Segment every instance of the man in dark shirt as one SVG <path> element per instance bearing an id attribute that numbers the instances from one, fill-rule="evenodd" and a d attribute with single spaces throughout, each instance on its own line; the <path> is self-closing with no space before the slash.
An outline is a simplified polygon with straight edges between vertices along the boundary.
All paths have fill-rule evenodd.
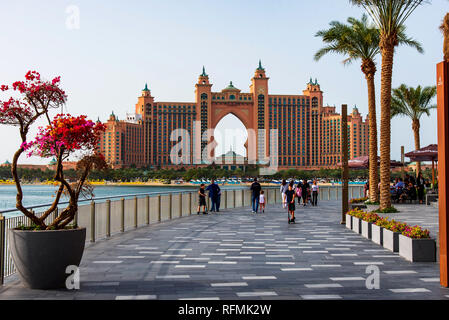
<path id="1" fill-rule="evenodd" d="M 301 187 L 302 189 L 302 191 L 303 205 L 306 206 L 308 199 L 310 187 L 309 183 L 304 178 L 304 181 Z"/>
<path id="2" fill-rule="evenodd" d="M 257 213 L 258 211 L 260 194 L 261 190 L 261 185 L 258 183 L 257 178 L 254 178 L 254 181 L 252 185 L 251 184 L 252 198 L 252 213 Z"/>
<path id="3" fill-rule="evenodd" d="M 219 196 L 220 192 L 221 191 L 219 186 L 215 183 L 214 179 L 212 179 L 211 183 L 207 188 L 206 190 L 209 191 L 209 196 L 211 199 L 212 204 L 211 205 L 211 212 L 219 212 L 218 201 Z"/>

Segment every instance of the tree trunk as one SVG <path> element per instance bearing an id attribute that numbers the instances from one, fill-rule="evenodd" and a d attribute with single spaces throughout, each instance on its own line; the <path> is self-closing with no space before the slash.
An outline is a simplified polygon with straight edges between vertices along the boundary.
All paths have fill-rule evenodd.
<path id="1" fill-rule="evenodd" d="M 391 207 L 391 197 L 390 193 L 391 175 L 390 167 L 391 135 L 391 101 L 392 79 L 395 41 L 389 38 L 381 40 L 382 63 L 381 78 L 381 111 L 380 144 L 380 209 L 383 210 Z"/>
<path id="2" fill-rule="evenodd" d="M 443 47 L 444 59 L 445 61 L 449 61 L 449 13 L 447 13 L 443 21 L 443 23 L 441 27 L 444 37 L 444 43 Z"/>
<path id="3" fill-rule="evenodd" d="M 369 121 L 369 198 L 370 202 L 379 202 L 378 189 L 378 183 L 379 179 L 378 174 L 378 163 L 377 132 L 376 107 L 375 92 L 375 84 L 374 80 L 375 68 L 374 71 L 366 74 L 368 93 Z"/>
<path id="4" fill-rule="evenodd" d="M 412 128 L 414 133 L 415 151 L 416 150 L 420 149 L 420 123 L 419 119 L 414 119 L 412 124 Z M 421 171 L 421 162 L 417 161 L 416 164 L 416 175 L 418 178 L 418 176 Z"/>

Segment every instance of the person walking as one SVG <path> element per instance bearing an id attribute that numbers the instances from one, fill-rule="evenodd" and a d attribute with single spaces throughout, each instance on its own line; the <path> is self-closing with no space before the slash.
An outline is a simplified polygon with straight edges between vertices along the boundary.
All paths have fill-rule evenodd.
<path id="1" fill-rule="evenodd" d="M 197 213 L 199 216 L 200 212 L 202 206 L 203 208 L 203 214 L 207 214 L 206 206 L 206 202 L 205 185 L 203 184 L 201 184 L 198 192 L 199 198 L 199 203 Z"/>
<path id="2" fill-rule="evenodd" d="M 306 179 L 304 179 L 304 181 L 301 187 L 302 191 L 303 206 L 306 206 L 307 204 L 308 199 L 309 195 L 310 186 Z"/>
<path id="3" fill-rule="evenodd" d="M 288 185 L 285 179 L 283 179 L 281 185 L 280 189 L 282 200 L 283 208 L 286 208 L 287 204 L 286 199 L 286 192 L 288 189 Z"/>
<path id="4" fill-rule="evenodd" d="M 212 178 L 211 183 L 207 188 L 206 190 L 209 191 L 209 196 L 211 200 L 211 212 L 218 212 L 217 201 L 218 203 L 219 194 L 221 191 L 220 187 L 216 184 L 214 178 L 213 180 Z"/>
<path id="5" fill-rule="evenodd" d="M 257 178 L 254 178 L 254 181 L 250 189 L 252 192 L 252 196 L 251 200 L 252 206 L 252 213 L 256 213 L 258 212 L 260 197 L 261 189 L 261 185 L 258 183 Z"/>
<path id="6" fill-rule="evenodd" d="M 312 187 L 312 206 L 317 206 L 318 200 L 318 196 L 319 188 L 316 180 L 314 180 Z"/>
<path id="7" fill-rule="evenodd" d="M 298 205 L 301 205 L 302 191 L 302 184 L 300 180 L 295 189 L 296 195 L 297 200 L 298 198 Z"/>
<path id="8" fill-rule="evenodd" d="M 288 190 L 286 192 L 286 200 L 288 204 L 288 215 L 289 213 L 288 219 L 288 223 L 295 223 L 295 191 L 293 188 L 294 181 L 291 181 L 288 186 Z"/>
<path id="9" fill-rule="evenodd" d="M 264 191 L 263 190 L 260 192 L 259 203 L 259 210 L 263 212 L 264 214 L 265 206 L 266 203 L 265 198 Z"/>
<path id="10" fill-rule="evenodd" d="M 419 203 L 422 204 L 423 204 L 424 200 L 425 180 L 423 177 L 422 173 L 421 171 L 418 175 L 417 181 L 416 182 L 418 195 Z"/>

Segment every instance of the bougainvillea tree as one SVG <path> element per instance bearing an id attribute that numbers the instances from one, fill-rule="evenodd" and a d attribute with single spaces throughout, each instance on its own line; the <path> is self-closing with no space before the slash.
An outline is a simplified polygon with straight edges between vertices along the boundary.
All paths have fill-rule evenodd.
<path id="1" fill-rule="evenodd" d="M 94 168 L 101 169 L 106 167 L 104 157 L 95 151 L 106 125 L 88 120 L 85 116 L 72 116 L 68 114 L 58 114 L 52 119 L 50 115 L 53 108 L 57 109 L 64 105 L 67 99 L 67 95 L 60 87 L 60 76 L 50 81 L 44 81 L 38 72 L 30 71 L 25 75 L 25 81 L 17 81 L 10 86 L 1 84 L 0 90 L 7 93 L 10 91 L 14 95 L 5 101 L 0 101 L 0 124 L 10 125 L 18 127 L 21 139 L 21 145 L 14 155 L 11 168 L 17 191 L 16 202 L 16 208 L 30 219 L 35 228 L 43 230 L 60 229 L 65 228 L 74 218 L 78 208 L 79 197 L 90 188 L 85 184 L 90 171 Z M 41 215 L 37 215 L 23 206 L 23 192 L 17 170 L 18 159 L 25 153 L 29 156 L 35 155 L 45 158 L 56 158 L 54 179 L 59 185 L 52 205 Z M 78 180 L 74 182 L 67 181 L 64 176 L 63 163 L 67 158 L 75 153 L 80 154 L 82 159 L 77 163 Z M 62 210 L 58 211 L 58 215 L 54 221 L 47 225 L 45 221 L 50 215 L 58 210 L 58 205 L 63 194 L 69 196 L 69 204 Z M 39 128 L 37 136 L 32 140 L 28 140 L 28 135 L 32 126 L 41 117 L 46 119 L 48 125 Z"/>

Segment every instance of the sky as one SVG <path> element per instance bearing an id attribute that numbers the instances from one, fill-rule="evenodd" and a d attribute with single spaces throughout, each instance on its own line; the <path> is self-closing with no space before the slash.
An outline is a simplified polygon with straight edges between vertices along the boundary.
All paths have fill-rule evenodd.
<path id="1" fill-rule="evenodd" d="M 22 79 L 28 70 L 38 70 L 45 79 L 61 76 L 63 89 L 69 94 L 65 111 L 74 114 L 85 114 L 92 119 L 106 121 L 112 111 L 121 119 L 134 110 L 137 99 L 146 82 L 157 101 L 194 102 L 194 86 L 204 65 L 215 91 L 220 91 L 231 82 L 246 93 L 260 58 L 270 80 L 269 91 L 274 94 L 302 94 L 310 77 L 317 78 L 323 92 L 325 104 L 336 105 L 339 111 L 342 104 L 357 106 L 365 118 L 368 112 L 366 82 L 357 63 L 343 67 L 342 56 L 330 55 L 315 63 L 313 56 L 324 44 L 315 35 L 318 30 L 328 28 L 329 22 L 335 20 L 343 22 L 350 16 L 360 18 L 364 11 L 345 0 L 230 0 L 226 1 L 208 0 L 84 1 L 47 0 L 11 1 L 1 0 L 0 5 L 0 85 Z M 399 47 L 396 52 L 392 87 L 397 87 L 403 83 L 409 86 L 430 86 L 436 83 L 436 63 L 442 60 L 443 37 L 438 28 L 444 15 L 449 9 L 449 2 L 445 0 L 434 0 L 417 9 L 407 22 L 407 34 L 421 42 L 425 50 L 423 55 L 408 47 Z M 406 151 L 415 150 L 410 119 L 398 118 L 392 121 L 392 158 L 400 160 L 400 147 L 404 145 Z M 17 128 L 0 126 L 0 163 L 11 159 L 20 143 Z M 436 111 L 430 117 L 422 119 L 421 146 L 437 142 Z M 223 129 L 242 129 L 242 124 L 234 117 L 227 117 L 219 126 Z M 20 163 L 47 163 L 48 159 L 22 157 Z M 380 119 L 380 70 L 376 80 L 378 100 L 378 120 Z M 377 60 L 380 69 L 380 56 Z"/>

